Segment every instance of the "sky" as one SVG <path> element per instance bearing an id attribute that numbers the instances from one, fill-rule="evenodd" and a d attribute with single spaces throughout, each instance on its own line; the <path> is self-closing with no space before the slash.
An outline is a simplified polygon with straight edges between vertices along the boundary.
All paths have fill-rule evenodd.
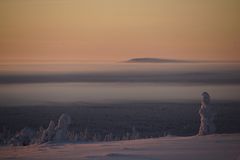
<path id="1" fill-rule="evenodd" d="M 20 0 L 0 0 L 0 62 L 15 61 L 53 61 L 74 60 L 97 61 L 112 60 L 116 61 L 139 57 L 151 57 L 196 60 L 240 60 L 240 23 L 239 19 L 240 11 L 240 0 L 144 0 Z"/>

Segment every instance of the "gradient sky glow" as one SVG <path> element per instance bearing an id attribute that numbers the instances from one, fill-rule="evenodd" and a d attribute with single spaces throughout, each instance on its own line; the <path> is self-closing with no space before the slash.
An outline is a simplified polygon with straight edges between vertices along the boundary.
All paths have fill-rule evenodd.
<path id="1" fill-rule="evenodd" d="M 135 57 L 158 57 L 163 58 L 186 59 L 235 60 L 240 60 L 240 0 L 124 0 L 0 0 L 0 57 L 1 61 L 28 60 L 47 60 L 51 61 L 62 60 L 123 60 Z"/>

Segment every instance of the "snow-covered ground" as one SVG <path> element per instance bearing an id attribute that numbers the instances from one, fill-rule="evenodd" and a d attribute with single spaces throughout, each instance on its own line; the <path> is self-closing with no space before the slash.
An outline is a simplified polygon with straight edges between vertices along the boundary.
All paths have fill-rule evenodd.
<path id="1" fill-rule="evenodd" d="M 224 134 L 222 135 L 196 136 L 188 137 L 167 137 L 152 139 L 125 141 L 108 142 L 94 143 L 82 144 L 78 143 L 72 144 L 71 143 L 55 144 L 34 145 L 23 147 L 0 147 L 0 159 L 15 159 L 30 160 L 39 159 L 48 160 L 52 159 L 61 160 L 121 160 L 188 160 L 240 160 L 240 134 Z"/>

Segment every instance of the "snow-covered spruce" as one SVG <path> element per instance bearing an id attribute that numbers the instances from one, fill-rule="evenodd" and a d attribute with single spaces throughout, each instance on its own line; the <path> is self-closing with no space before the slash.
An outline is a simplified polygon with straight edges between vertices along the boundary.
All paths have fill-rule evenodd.
<path id="1" fill-rule="evenodd" d="M 34 134 L 34 131 L 30 128 L 26 127 L 24 128 L 18 133 L 13 137 L 11 139 L 9 143 L 12 145 L 17 146 L 25 146 L 31 144 Z"/>
<path id="2" fill-rule="evenodd" d="M 70 116 L 66 114 L 63 114 L 59 117 L 57 126 L 55 128 L 55 123 L 52 121 L 50 121 L 48 128 L 45 130 L 44 131 L 41 138 L 41 143 L 43 143 L 51 141 L 60 142 L 66 140 L 67 133 L 68 129 L 69 124 L 70 126 L 71 120 Z"/>
<path id="3" fill-rule="evenodd" d="M 212 106 L 210 104 L 211 100 L 210 99 L 210 95 L 206 92 L 204 92 L 200 95 L 202 96 L 201 103 L 201 107 L 199 111 L 200 117 L 201 117 L 200 121 L 201 121 L 198 135 L 206 135 L 214 133 L 216 129 L 214 122 L 213 124 L 214 114 L 212 110 Z"/>

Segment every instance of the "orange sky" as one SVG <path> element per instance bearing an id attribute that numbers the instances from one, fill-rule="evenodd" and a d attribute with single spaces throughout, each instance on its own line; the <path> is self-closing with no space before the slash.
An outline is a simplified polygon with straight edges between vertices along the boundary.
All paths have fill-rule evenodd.
<path id="1" fill-rule="evenodd" d="M 65 60 L 123 60 L 135 57 L 152 57 L 182 59 L 200 59 L 223 60 L 240 60 L 240 23 L 239 19 L 240 11 L 240 0 L 180 0 L 78 0 L 0 0 L 0 61 L 29 60 L 46 60 L 50 61 Z"/>

